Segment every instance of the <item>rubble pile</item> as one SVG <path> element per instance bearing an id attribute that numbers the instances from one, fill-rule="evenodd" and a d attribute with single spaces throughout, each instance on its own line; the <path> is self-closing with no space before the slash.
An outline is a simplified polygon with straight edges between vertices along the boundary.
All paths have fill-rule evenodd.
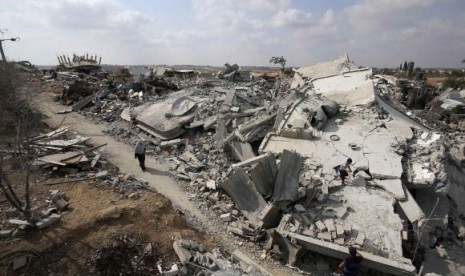
<path id="1" fill-rule="evenodd" d="M 260 244 L 266 240 L 265 248 L 269 254 L 297 267 L 327 267 L 326 259 L 347 257 L 349 245 L 358 247 L 364 256 L 366 267 L 380 273 L 411 276 L 415 271 L 411 258 L 416 248 L 404 249 L 422 239 L 421 234 L 429 221 L 422 205 L 416 202 L 416 190 L 423 189 L 448 193 L 457 213 L 463 212 L 462 188 L 463 162 L 463 136 L 458 133 L 450 134 L 440 133 L 412 115 L 408 108 L 396 104 L 396 100 L 409 102 L 407 106 L 427 105 L 421 95 L 432 94 L 424 87 L 414 87 L 405 93 L 395 80 L 385 76 L 372 76 L 372 68 L 359 68 L 346 54 L 337 60 L 297 69 L 293 79 L 246 78 L 238 65 L 229 65 L 213 79 L 207 79 L 189 70 L 151 69 L 136 82 L 121 84 L 110 89 L 111 84 L 75 104 L 71 109 L 108 123 L 107 133 L 133 145 L 141 138 L 149 140 L 147 153 L 169 163 L 172 173 L 181 183 L 192 200 L 228 232 Z M 197 260 L 193 267 L 221 266 L 211 259 L 193 255 L 191 245 L 184 245 L 179 239 L 175 248 L 187 253 L 179 259 Z M 349 158 L 353 159 L 351 175 L 342 183 L 336 167 Z M 309 251 L 324 256 L 313 261 L 303 257 L 302 251 Z M 185 79 L 184 85 L 171 85 L 170 80 Z M 115 189 L 116 177 L 106 177 Z M 423 259 L 416 257 L 414 263 L 418 269 Z M 99 79 L 102 87 L 106 79 Z M 459 234 L 461 228 L 453 226 Z M 211 252 L 218 259 L 219 254 Z"/>
<path id="2" fill-rule="evenodd" d="M 42 182 L 43 185 L 51 187 L 58 184 L 86 181 L 94 182 L 96 186 L 105 186 L 119 193 L 123 198 L 138 199 L 144 191 L 152 191 L 146 181 L 137 179 L 131 174 L 118 174 L 117 170 L 107 163 L 103 155 L 104 145 L 92 146 L 84 144 L 90 139 L 79 135 L 70 135 L 68 127 L 61 127 L 53 131 L 30 139 L 30 145 L 34 153 L 30 155 L 34 157 L 33 165 L 38 167 L 43 173 L 47 180 L 53 175 L 60 177 L 65 176 L 64 180 Z M 0 222 L 0 239 L 15 238 L 23 235 L 28 231 L 40 230 L 50 226 L 61 219 L 71 207 L 72 199 L 68 198 L 65 193 L 58 190 L 50 190 L 48 195 L 38 194 L 31 199 L 32 215 L 29 219 L 13 207 L 6 210 L 5 219 Z M 10 154 L 15 154 L 13 150 Z"/>

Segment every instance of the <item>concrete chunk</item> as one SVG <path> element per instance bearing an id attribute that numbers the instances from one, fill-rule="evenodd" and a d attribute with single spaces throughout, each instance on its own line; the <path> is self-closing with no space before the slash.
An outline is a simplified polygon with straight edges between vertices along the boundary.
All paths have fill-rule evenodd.
<path id="1" fill-rule="evenodd" d="M 224 222 L 228 222 L 231 221 L 231 213 L 228 213 L 220 215 L 220 219 Z"/>
<path id="2" fill-rule="evenodd" d="M 286 150 L 284 150 L 283 156 L 280 165 L 275 185 L 273 196 L 273 201 L 290 201 L 292 202 L 296 200 L 298 196 L 299 181 L 299 177 L 303 162 L 303 157 L 296 153 Z"/>
<path id="3" fill-rule="evenodd" d="M 259 194 L 254 185 L 243 169 L 239 168 L 225 181 L 220 186 L 230 195 L 237 206 L 241 211 L 249 220 L 253 222 L 258 222 L 257 217 L 263 210 L 267 205 L 263 197 Z"/>
<path id="4" fill-rule="evenodd" d="M 332 237 L 330 233 L 329 232 L 326 232 L 322 233 L 318 233 L 317 238 L 323 240 L 327 241 L 331 241 L 332 239 Z"/>
<path id="5" fill-rule="evenodd" d="M 345 233 L 343 226 L 339 225 L 337 225 L 336 228 L 336 234 L 337 238 L 343 238 L 344 236 L 344 231 Z"/>
<path id="6" fill-rule="evenodd" d="M 249 172 L 257 190 L 264 196 L 271 196 L 274 190 L 278 169 L 275 156 L 270 154 L 266 154 L 265 157 L 260 160 Z"/>
<path id="7" fill-rule="evenodd" d="M 361 233 L 360 232 L 357 236 L 356 241 L 355 239 L 355 244 L 362 246 L 363 246 L 364 243 L 366 238 L 366 235 L 365 235 Z"/>
<path id="8" fill-rule="evenodd" d="M 361 253 L 364 257 L 363 266 L 374 270 L 395 275 L 410 276 L 416 275 L 416 268 L 412 265 L 410 260 L 406 259 L 402 262 L 397 260 L 393 260 L 379 256 L 366 252 Z M 288 238 L 296 240 L 297 244 L 298 244 L 311 251 L 327 256 L 338 259 L 346 259 L 349 255 L 348 248 L 344 246 L 339 245 L 302 235 L 291 233 L 286 231 L 280 234 L 287 236 Z"/>
<path id="9" fill-rule="evenodd" d="M 175 251 L 182 264 L 185 264 L 192 259 L 192 255 L 190 251 L 187 249 L 181 246 L 181 241 L 178 239 L 176 239 L 173 243 L 173 248 Z"/>
<path id="10" fill-rule="evenodd" d="M 36 227 L 40 229 L 46 228 L 47 227 L 51 225 L 57 221 L 61 218 L 61 215 L 57 214 L 51 214 L 50 216 L 36 223 Z"/>
<path id="11" fill-rule="evenodd" d="M 13 230 L 11 229 L 7 230 L 1 230 L 0 233 L 0 239 L 7 238 L 11 237 L 13 232 Z"/>
<path id="12" fill-rule="evenodd" d="M 186 140 L 184 139 L 179 138 L 177 139 L 166 141 L 164 141 L 160 143 L 160 148 L 167 148 L 173 146 L 182 145 L 180 144 L 185 144 Z"/>
<path id="13" fill-rule="evenodd" d="M 315 224 L 318 229 L 318 230 L 322 232 L 327 230 L 327 226 L 322 222 L 321 221 L 317 221 Z"/>
<path id="14" fill-rule="evenodd" d="M 346 235 L 350 235 L 352 231 L 352 223 L 348 222 L 346 222 L 343 227 L 344 229 L 344 231 Z"/>
<path id="15" fill-rule="evenodd" d="M 326 226 L 329 232 L 333 232 L 336 231 L 336 226 L 335 228 L 334 220 L 332 219 L 328 219 L 324 221 L 324 223 Z"/>
<path id="16" fill-rule="evenodd" d="M 260 225 L 263 229 L 267 229 L 275 227 L 279 225 L 281 218 L 281 214 L 278 208 L 271 204 L 268 204 L 262 211 L 259 215 L 258 218 L 260 221 Z"/>

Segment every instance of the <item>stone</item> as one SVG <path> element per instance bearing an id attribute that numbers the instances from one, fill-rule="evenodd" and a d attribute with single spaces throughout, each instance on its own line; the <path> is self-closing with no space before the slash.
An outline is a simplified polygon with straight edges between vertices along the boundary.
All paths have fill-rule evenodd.
<path id="1" fill-rule="evenodd" d="M 63 211 L 67 210 L 69 206 L 70 203 L 67 201 L 63 199 L 60 199 L 55 202 L 54 203 L 54 204 L 57 208 L 58 210 Z"/>
<path id="2" fill-rule="evenodd" d="M 100 178 L 108 176 L 109 172 L 106 170 L 102 171 L 101 171 L 95 174 L 95 178 Z"/>
<path id="3" fill-rule="evenodd" d="M 231 220 L 231 213 L 228 213 L 220 215 L 220 219 L 224 222 L 230 222 Z"/>
<path id="4" fill-rule="evenodd" d="M 335 243 L 340 245 L 344 245 L 344 238 L 338 238 L 334 240 Z"/>
<path id="5" fill-rule="evenodd" d="M 327 226 L 322 222 L 321 221 L 317 221 L 315 224 L 318 229 L 318 230 L 322 232 L 327 230 Z"/>
<path id="6" fill-rule="evenodd" d="M 345 233 L 343 226 L 339 225 L 337 225 L 336 228 L 336 234 L 337 238 L 343 238 L 344 236 L 344 231 Z"/>
<path id="7" fill-rule="evenodd" d="M 207 180 L 206 183 L 207 188 L 214 190 L 216 190 L 216 181 L 214 180 Z"/>
<path id="8" fill-rule="evenodd" d="M 343 227 L 344 231 L 346 235 L 350 235 L 352 231 L 352 223 L 348 222 L 346 222 Z"/>
<path id="9" fill-rule="evenodd" d="M 360 233 L 359 232 L 355 241 L 355 244 L 362 246 L 363 246 L 365 241 L 366 237 L 364 234 Z"/>
<path id="10" fill-rule="evenodd" d="M 36 223 L 36 227 L 39 229 L 42 229 L 47 227 L 51 225 L 57 221 L 61 218 L 61 215 L 57 214 L 51 214 L 50 216 Z"/>
<path id="11" fill-rule="evenodd" d="M 173 243 L 173 248 L 175 251 L 179 259 L 182 264 L 185 264 L 192 259 L 192 255 L 191 252 L 187 249 L 182 247 L 181 245 L 181 241 L 178 239 L 176 239 Z"/>
<path id="12" fill-rule="evenodd" d="M 336 226 L 335 228 L 334 220 L 332 219 L 328 219 L 324 221 L 324 223 L 326 226 L 329 232 L 333 232 L 336 231 Z"/>
<path id="13" fill-rule="evenodd" d="M 9 229 L 10 230 L 1 230 L 0 233 L 0 239 L 8 238 L 12 236 L 13 230 Z"/>
<path id="14" fill-rule="evenodd" d="M 122 179 L 123 181 L 127 181 L 136 180 L 135 176 L 132 174 L 125 174 Z"/>
<path id="15" fill-rule="evenodd" d="M 329 232 L 326 232 L 322 233 L 318 233 L 317 238 L 323 240 L 327 241 L 331 241 L 332 239 L 332 237 L 330 233 Z"/>
<path id="16" fill-rule="evenodd" d="M 130 199 L 136 200 L 140 198 L 140 196 L 139 192 L 135 192 L 128 195 L 129 200 Z"/>
<path id="17" fill-rule="evenodd" d="M 14 219 L 10 219 L 9 218 L 8 223 L 16 225 L 22 225 L 33 226 L 32 224 L 25 220 Z"/>

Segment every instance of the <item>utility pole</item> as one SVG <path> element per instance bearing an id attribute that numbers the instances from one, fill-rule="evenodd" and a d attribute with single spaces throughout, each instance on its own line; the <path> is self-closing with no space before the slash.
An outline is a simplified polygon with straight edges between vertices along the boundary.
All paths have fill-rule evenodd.
<path id="1" fill-rule="evenodd" d="M 8 39 L 0 38 L 0 52 L 2 60 L 6 62 L 6 58 L 4 52 L 2 43 L 4 42 L 2 41 L 18 41 L 21 39 L 18 37 L 14 38 L 6 38 Z M 4 31 L 7 31 L 5 30 L 0 30 L 1 35 L 2 33 L 2 37 L 3 37 Z"/>

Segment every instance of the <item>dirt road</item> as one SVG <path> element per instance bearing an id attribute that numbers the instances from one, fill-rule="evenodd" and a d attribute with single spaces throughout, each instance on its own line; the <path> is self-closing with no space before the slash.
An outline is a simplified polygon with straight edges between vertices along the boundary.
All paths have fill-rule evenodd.
<path id="1" fill-rule="evenodd" d="M 82 135 L 91 138 L 91 142 L 96 145 L 107 143 L 104 154 L 111 163 L 120 168 L 120 172 L 134 174 L 137 179 L 143 179 L 148 181 L 152 187 L 171 201 L 175 207 L 181 208 L 184 212 L 189 214 L 204 222 L 206 221 L 205 215 L 198 210 L 188 199 L 186 195 L 177 185 L 165 165 L 159 163 L 152 157 L 146 156 L 146 172 L 142 172 L 136 159 L 134 159 L 134 149 L 127 145 L 117 141 L 114 138 L 103 133 L 104 125 L 100 125 L 90 122 L 83 116 L 75 112 L 64 114 L 56 114 L 57 111 L 63 109 L 63 105 L 53 102 L 50 95 L 46 93 L 39 93 L 36 108 L 46 115 L 44 122 L 53 128 L 59 126 L 62 122 L 62 126 L 66 126 Z"/>

